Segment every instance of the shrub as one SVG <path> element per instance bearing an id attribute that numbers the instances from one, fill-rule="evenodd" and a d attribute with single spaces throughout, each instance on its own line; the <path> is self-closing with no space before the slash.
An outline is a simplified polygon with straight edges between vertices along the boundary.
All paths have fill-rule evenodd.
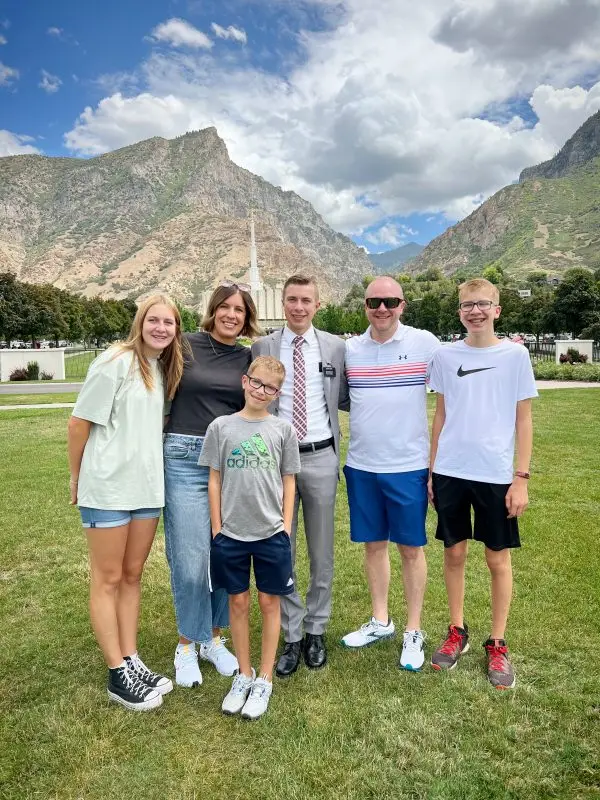
<path id="1" fill-rule="evenodd" d="M 543 380 L 575 381 L 596 382 L 600 382 L 600 364 L 558 364 L 546 361 L 533 364 L 534 375 L 536 379 Z"/>
<path id="2" fill-rule="evenodd" d="M 42 381 L 51 380 L 54 378 L 54 374 L 43 371 L 40 374 L 40 378 Z"/>
<path id="3" fill-rule="evenodd" d="M 561 364 L 569 363 L 567 364 L 586 363 L 587 361 L 587 355 L 581 353 L 575 348 L 568 348 L 567 353 L 559 355 L 559 360 Z"/>
<path id="4" fill-rule="evenodd" d="M 10 381 L 24 381 L 28 380 L 28 370 L 25 368 L 16 368 L 10 373 L 9 378 Z"/>
<path id="5" fill-rule="evenodd" d="M 39 374 L 40 370 L 39 365 L 37 361 L 30 361 L 27 365 L 27 380 L 39 380 Z"/>

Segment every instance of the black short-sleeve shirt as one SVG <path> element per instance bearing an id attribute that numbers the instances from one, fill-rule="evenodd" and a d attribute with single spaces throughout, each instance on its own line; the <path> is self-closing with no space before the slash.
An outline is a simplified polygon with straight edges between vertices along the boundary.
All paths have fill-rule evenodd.
<path id="1" fill-rule="evenodd" d="M 204 436 L 208 425 L 217 417 L 234 413 L 242 409 L 244 404 L 244 396 L 241 383 L 241 377 L 247 370 L 252 359 L 250 349 L 238 344 L 232 345 L 222 344 L 204 332 L 185 335 L 193 352 L 193 359 L 187 357 L 184 362 L 184 371 L 178 390 L 172 402 L 166 432 L 199 436 Z"/>

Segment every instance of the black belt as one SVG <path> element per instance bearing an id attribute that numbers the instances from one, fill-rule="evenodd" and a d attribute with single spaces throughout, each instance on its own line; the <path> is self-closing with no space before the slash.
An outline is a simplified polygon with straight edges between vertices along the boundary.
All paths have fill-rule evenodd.
<path id="1" fill-rule="evenodd" d="M 299 445 L 299 452 L 302 453 L 311 452 L 315 452 L 326 448 L 334 445 L 334 440 L 332 436 L 331 438 L 317 442 L 312 443 L 308 443 Z"/>

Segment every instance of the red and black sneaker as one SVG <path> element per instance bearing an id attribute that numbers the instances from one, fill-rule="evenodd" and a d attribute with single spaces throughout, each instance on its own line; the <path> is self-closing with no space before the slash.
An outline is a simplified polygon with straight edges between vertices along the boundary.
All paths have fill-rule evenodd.
<path id="1" fill-rule="evenodd" d="M 468 627 L 465 623 L 464 628 L 453 625 L 449 626 L 447 636 L 445 640 L 433 654 L 431 660 L 432 667 L 436 670 L 452 670 L 456 665 L 460 656 L 469 650 L 468 633 Z"/>
<path id="2" fill-rule="evenodd" d="M 488 663 L 487 671 L 490 683 L 496 688 L 501 690 L 514 688 L 516 681 L 514 670 L 508 656 L 508 651 L 505 640 L 501 639 L 488 639 L 483 645 L 487 653 Z"/>

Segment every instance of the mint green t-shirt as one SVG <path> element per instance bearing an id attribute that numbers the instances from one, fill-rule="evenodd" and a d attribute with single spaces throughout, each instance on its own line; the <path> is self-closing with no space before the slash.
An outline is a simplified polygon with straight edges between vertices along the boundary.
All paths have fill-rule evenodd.
<path id="1" fill-rule="evenodd" d="M 78 489 L 78 505 L 105 510 L 132 510 L 142 508 L 158 508 L 164 506 L 164 490 L 162 436 L 164 397 L 162 372 L 156 360 L 150 360 L 155 386 L 150 392 L 145 386 L 132 352 L 126 351 L 119 353 L 112 347 L 95 359 L 90 367 L 84 384 L 78 396 L 72 415 L 93 422 L 84 451 L 80 471 Z"/>

